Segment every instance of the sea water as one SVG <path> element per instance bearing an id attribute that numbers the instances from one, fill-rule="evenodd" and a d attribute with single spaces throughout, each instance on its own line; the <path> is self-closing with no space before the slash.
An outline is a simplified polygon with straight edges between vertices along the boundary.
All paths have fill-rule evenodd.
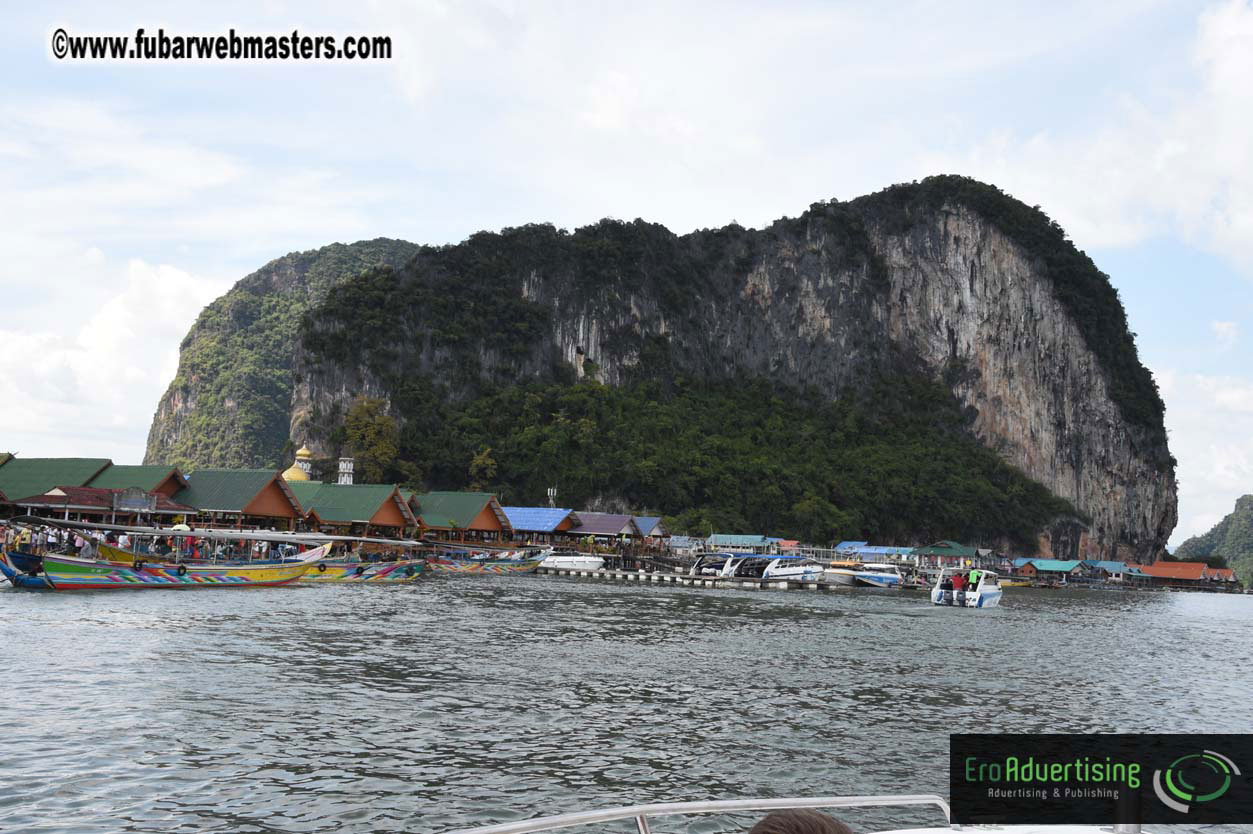
<path id="1" fill-rule="evenodd" d="M 933 607 L 921 591 L 750 591 L 626 585 L 551 576 L 429 576 L 410 586 L 56 594 L 1 591 L 3 728 L 0 738 L 0 832 L 432 832 L 579 810 L 646 802 L 812 795 L 946 792 L 949 732 L 1246 732 L 1253 684 L 1253 596 L 1007 589 L 1002 608 L 981 611 Z M 839 813 L 859 830 L 944 823 L 938 811 L 908 809 Z M 655 831 L 743 831 L 758 816 L 654 820 Z M 634 830 L 629 822 L 596 830 Z"/>

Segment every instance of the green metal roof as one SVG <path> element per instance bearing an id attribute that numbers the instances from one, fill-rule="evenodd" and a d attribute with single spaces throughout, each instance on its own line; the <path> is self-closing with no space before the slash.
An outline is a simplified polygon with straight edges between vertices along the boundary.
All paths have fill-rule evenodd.
<path id="1" fill-rule="evenodd" d="M 360 484 L 347 485 L 316 482 L 291 482 L 289 486 L 306 512 L 313 511 L 322 521 L 339 523 L 368 522 L 386 502 L 393 501 L 398 489 L 392 485 Z M 407 507 L 401 511 L 407 518 L 410 514 Z"/>
<path id="2" fill-rule="evenodd" d="M 27 458 L 13 457 L 0 466 L 0 494 L 10 502 L 40 495 L 57 486 L 83 486 L 112 462 L 108 459 L 86 458 Z"/>
<path id="3" fill-rule="evenodd" d="M 188 475 L 188 487 L 177 493 L 174 498 L 178 502 L 192 506 L 201 511 L 209 511 L 241 513 L 244 509 L 278 473 L 270 469 L 250 469 L 244 470 L 222 469 L 200 469 Z M 285 481 L 279 478 L 280 484 L 285 485 Z M 299 503 L 297 498 L 297 508 L 299 513 Z"/>
<path id="4" fill-rule="evenodd" d="M 504 528 L 512 529 L 506 517 L 496 501 L 494 494 L 482 492 L 431 492 L 417 495 L 418 515 L 424 525 L 428 527 L 452 529 L 467 529 L 478 514 L 489 504 L 496 503 L 496 513 Z"/>
<path id="5" fill-rule="evenodd" d="M 954 556 L 964 558 L 973 558 L 976 554 L 976 549 L 950 540 L 944 540 L 927 546 L 913 549 L 911 554 L 918 555 Z"/>
<path id="6" fill-rule="evenodd" d="M 167 479 L 172 473 L 176 473 L 182 478 L 181 473 L 175 467 L 160 465 L 111 465 L 92 479 L 88 486 L 112 489 L 122 489 L 136 487 L 150 492 Z"/>

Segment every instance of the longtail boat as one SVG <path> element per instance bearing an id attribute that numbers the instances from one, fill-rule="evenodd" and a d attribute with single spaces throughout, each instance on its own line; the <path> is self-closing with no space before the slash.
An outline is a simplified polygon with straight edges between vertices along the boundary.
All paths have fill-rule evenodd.
<path id="1" fill-rule="evenodd" d="M 16 550 L 18 551 L 8 551 L 7 556 L 12 566 L 19 571 L 33 575 L 39 572 L 42 566 L 42 558 L 40 555 L 24 551 Z"/>
<path id="2" fill-rule="evenodd" d="M 7 564 L 0 571 L 19 587 L 49 589 L 43 573 L 46 559 L 53 584 L 74 584 L 82 575 L 115 576 L 115 582 L 154 584 L 180 587 L 203 577 L 202 584 L 220 579 L 232 585 L 279 584 L 291 567 L 306 560 L 306 554 L 292 555 L 295 548 L 319 546 L 322 557 L 294 581 L 321 584 L 396 584 L 417 581 L 427 564 L 415 551 L 426 542 L 310 532 L 293 533 L 272 531 L 142 527 L 80 522 L 25 516 L 12 521 L 29 526 L 55 526 L 80 532 L 82 540 L 106 532 L 130 534 L 137 547 L 129 549 L 94 540 L 81 552 L 60 552 L 41 555 L 22 551 L 10 551 Z M 280 547 L 285 555 L 273 554 L 257 558 L 246 558 L 253 549 L 244 547 L 244 554 L 211 556 L 207 543 L 225 541 L 269 542 Z M 144 542 L 160 540 L 185 541 L 199 542 L 196 547 L 182 546 L 172 552 L 152 553 Z M 363 560 L 357 555 L 336 553 L 343 546 L 360 548 L 360 552 L 387 553 L 386 561 Z M 181 579 L 190 575 L 188 582 L 165 582 L 169 576 Z M 272 582 L 264 570 L 277 571 Z"/>
<path id="3" fill-rule="evenodd" d="M 61 554 L 45 554 L 42 558 L 42 572 L 35 576 L 18 571 L 7 557 L 0 561 L 0 571 L 18 588 L 61 591 L 78 590 L 127 590 L 266 587 L 286 585 L 299 579 L 327 557 L 330 545 L 324 545 L 305 553 L 299 561 L 255 565 L 223 565 L 146 562 L 141 558 L 135 558 L 129 563 L 78 558 Z"/>
<path id="4" fill-rule="evenodd" d="M 320 584 L 392 584 L 412 582 L 417 580 L 426 566 L 425 560 L 413 559 L 390 562 L 369 562 L 327 561 L 321 562 L 300 579 L 301 583 Z"/>
<path id="5" fill-rule="evenodd" d="M 483 573 L 506 574 L 535 572 L 548 554 L 531 551 L 520 550 L 518 551 L 488 551 L 484 552 L 446 551 L 427 555 L 426 562 L 431 571 L 443 573 Z"/>

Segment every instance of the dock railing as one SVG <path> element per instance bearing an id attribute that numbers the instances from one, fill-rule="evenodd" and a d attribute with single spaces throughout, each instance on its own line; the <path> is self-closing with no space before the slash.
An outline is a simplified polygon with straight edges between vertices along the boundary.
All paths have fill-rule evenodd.
<path id="1" fill-rule="evenodd" d="M 884 795 L 880 796 L 807 797 L 678 802 L 628 806 L 572 813 L 448 832 L 448 834 L 523 834 L 634 818 L 639 834 L 652 834 L 648 821 L 650 817 L 679 815 L 771 811 L 805 808 L 852 808 L 932 805 L 941 808 L 947 825 L 950 815 L 948 803 L 938 795 Z"/>

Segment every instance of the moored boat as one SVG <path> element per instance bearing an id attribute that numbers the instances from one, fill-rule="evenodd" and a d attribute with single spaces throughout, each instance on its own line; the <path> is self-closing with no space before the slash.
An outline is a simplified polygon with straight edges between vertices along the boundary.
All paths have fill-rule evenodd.
<path id="1" fill-rule="evenodd" d="M 857 586 L 857 575 L 860 571 L 861 563 L 856 561 L 832 561 L 824 570 L 824 577 L 829 584 L 851 587 Z"/>
<path id="2" fill-rule="evenodd" d="M 324 545 L 307 552 L 299 561 L 254 565 L 224 565 L 148 562 L 139 557 L 129 562 L 86 559 L 59 554 L 45 554 L 42 558 L 42 570 L 35 576 L 17 571 L 7 557 L 0 561 L 0 571 L 18 588 L 61 591 L 80 590 L 126 590 L 267 587 L 284 585 L 296 581 L 327 556 L 328 546 Z"/>
<path id="3" fill-rule="evenodd" d="M 900 588 L 903 583 L 903 578 L 897 566 L 885 563 L 866 563 L 861 566 L 861 570 L 854 574 L 855 583 L 860 586 L 883 588 Z"/>
<path id="4" fill-rule="evenodd" d="M 903 588 L 904 579 L 897 565 L 885 563 L 864 563 L 853 561 L 837 561 L 829 564 L 824 571 L 824 578 L 832 584 L 849 587 Z"/>
<path id="5" fill-rule="evenodd" d="M 429 570 L 440 573 L 493 573 L 497 574 L 528 573 L 536 571 L 545 558 L 537 552 L 524 550 L 504 551 L 458 551 L 446 550 L 428 554 L 425 559 Z"/>
<path id="6" fill-rule="evenodd" d="M 8 560 L 12 567 L 21 572 L 33 575 L 37 574 L 41 570 L 42 564 L 42 555 L 19 550 L 12 550 L 7 552 Z"/>
<path id="7" fill-rule="evenodd" d="M 604 558 L 600 556 L 571 550 L 562 551 L 548 551 L 541 562 L 540 567 L 548 569 L 586 570 L 600 570 L 604 565 Z"/>
<path id="8" fill-rule="evenodd" d="M 806 557 L 789 555 L 731 553 L 705 553 L 699 555 L 689 571 L 690 575 L 729 578 L 736 577 L 754 579 L 817 582 L 823 576 L 823 565 Z"/>
<path id="9" fill-rule="evenodd" d="M 358 584 L 362 583 L 381 584 L 390 584 L 414 582 L 419 578 L 426 566 L 426 561 L 418 558 L 388 562 L 370 562 L 337 560 L 320 562 L 314 568 L 303 575 L 299 581 L 304 583 L 325 584 Z"/>

